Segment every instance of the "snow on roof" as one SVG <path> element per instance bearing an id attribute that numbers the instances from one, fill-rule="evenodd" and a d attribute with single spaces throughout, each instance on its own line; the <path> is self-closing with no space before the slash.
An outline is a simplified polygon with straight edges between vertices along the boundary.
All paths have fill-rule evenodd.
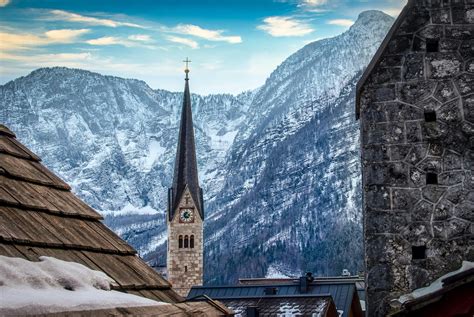
<path id="1" fill-rule="evenodd" d="M 408 301 L 416 299 L 427 295 L 435 292 L 443 288 L 443 284 L 442 281 L 447 278 L 469 270 L 474 268 L 474 262 L 463 261 L 461 268 L 457 270 L 448 273 L 442 276 L 433 282 L 429 286 L 422 288 L 416 289 L 411 293 L 400 296 L 397 301 L 403 304 Z"/>
<path id="2" fill-rule="evenodd" d="M 0 256 L 0 315 L 15 315 L 38 314 L 69 311 L 102 309 L 106 308 L 165 305 L 167 304 L 127 293 L 111 290 L 111 284 L 116 282 L 101 271 L 94 271 L 79 263 L 63 261 L 52 257 L 40 256 L 40 262 L 33 262 L 20 258 Z"/>

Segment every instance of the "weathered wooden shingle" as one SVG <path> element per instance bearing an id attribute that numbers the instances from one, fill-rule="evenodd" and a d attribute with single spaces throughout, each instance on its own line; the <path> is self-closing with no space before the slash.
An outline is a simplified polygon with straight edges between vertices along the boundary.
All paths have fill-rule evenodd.
<path id="1" fill-rule="evenodd" d="M 102 216 L 95 211 L 69 191 L 47 186 L 31 183 L 26 180 L 22 180 L 15 178 L 11 178 L 6 175 L 0 175 L 0 203 L 7 205 L 11 205 L 20 208 L 26 208 L 54 213 L 80 217 L 83 218 L 102 219 Z"/>
<path id="2" fill-rule="evenodd" d="M 39 162 L 18 157 L 5 153 L 0 153 L 0 168 L 4 174 L 11 178 L 24 180 L 28 182 L 34 183 L 61 189 L 70 190 L 70 187 L 64 182 L 47 169 Z"/>

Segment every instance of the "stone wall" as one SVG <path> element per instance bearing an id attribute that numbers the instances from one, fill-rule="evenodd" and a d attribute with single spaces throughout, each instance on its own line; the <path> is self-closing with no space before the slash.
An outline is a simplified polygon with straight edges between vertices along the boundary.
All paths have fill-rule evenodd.
<path id="1" fill-rule="evenodd" d="M 203 285 L 203 222 L 187 189 L 184 193 L 179 205 L 178 210 L 174 215 L 174 218 L 168 222 L 168 244 L 167 261 L 168 279 L 172 285 L 173 289 L 179 294 L 186 297 L 189 291 L 192 286 L 199 286 Z M 179 223 L 179 208 L 194 208 L 194 223 Z M 189 236 L 194 235 L 194 248 L 179 248 L 179 242 L 178 238 L 180 235 L 185 236 Z"/>
<path id="2" fill-rule="evenodd" d="M 474 221 L 474 0 L 410 1 L 408 11 L 400 16 L 398 25 L 379 60 L 360 90 L 361 151 L 363 168 L 365 255 L 367 275 L 368 309 L 370 316 L 383 316 L 397 304 L 391 300 L 426 285 L 442 275 L 460 267 L 462 260 L 474 260 L 473 239 Z"/>

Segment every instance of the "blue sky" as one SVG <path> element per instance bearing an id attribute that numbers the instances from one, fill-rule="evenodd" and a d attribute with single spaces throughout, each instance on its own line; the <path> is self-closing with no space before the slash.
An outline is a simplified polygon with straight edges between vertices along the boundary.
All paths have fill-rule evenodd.
<path id="1" fill-rule="evenodd" d="M 176 91 L 182 90 L 184 73 L 182 60 L 188 57 L 192 60 L 190 67 L 193 92 L 204 94 L 213 93 L 237 93 L 260 86 L 272 71 L 286 58 L 309 42 L 337 35 L 349 28 L 360 12 L 370 9 L 381 10 L 393 16 L 398 14 L 406 1 L 402 0 L 193 0 L 157 0 L 153 1 L 127 0 L 64 1 L 50 0 L 0 0 L 0 85 L 40 67 L 61 66 L 80 68 L 121 77 L 142 79 L 152 87 Z"/>

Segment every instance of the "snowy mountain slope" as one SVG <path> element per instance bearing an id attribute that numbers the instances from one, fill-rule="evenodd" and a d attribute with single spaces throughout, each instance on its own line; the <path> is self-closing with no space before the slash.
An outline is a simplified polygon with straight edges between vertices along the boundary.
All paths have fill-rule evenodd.
<path id="1" fill-rule="evenodd" d="M 393 21 L 391 17 L 376 11 L 368 11 L 361 14 L 356 23 L 346 32 L 337 37 L 309 44 L 283 62 L 271 75 L 264 86 L 257 92 L 249 109 L 251 124 L 241 128 L 229 155 L 225 172 L 228 176 L 222 191 L 217 195 L 218 199 L 208 201 L 209 208 L 215 212 L 206 228 L 208 233 L 207 246 L 210 271 L 224 267 L 228 275 L 226 280 L 215 278 L 211 282 L 222 283 L 244 276 L 264 276 L 272 264 L 289 269 L 309 270 L 319 274 L 339 274 L 345 267 L 353 272 L 362 269 L 361 200 L 360 194 L 359 145 L 358 123 L 354 119 L 353 111 L 355 87 L 363 69 L 369 62 Z M 247 263 L 252 269 L 233 263 L 232 259 Z"/>
<path id="2" fill-rule="evenodd" d="M 297 274 L 305 270 L 326 274 L 338 274 L 343 267 L 353 271 L 361 268 L 360 180 L 357 123 L 352 119 L 355 83 L 394 20 L 377 10 L 361 13 L 357 22 L 346 32 L 336 37 L 309 44 L 291 56 L 276 69 L 260 89 L 235 96 L 227 95 L 192 96 L 200 180 L 205 191 L 206 211 L 206 281 L 213 283 L 231 283 L 238 277 L 274 274 L 275 268 L 286 274 Z M 106 223 L 137 248 L 150 262 L 164 264 L 166 191 L 171 182 L 182 94 L 152 89 L 140 81 L 101 75 L 85 71 L 62 68 L 47 68 L 36 71 L 0 87 L 0 120 L 16 132 L 19 138 L 42 157 L 46 165 L 61 175 L 84 200 L 106 215 Z"/>
<path id="3" fill-rule="evenodd" d="M 29 75 L 6 84 L 0 88 L 1 120 L 9 125 L 21 139 L 36 150 L 50 167 L 65 177 L 88 203 L 105 214 L 113 213 L 118 214 L 136 211 L 146 214 L 164 212 L 166 204 L 165 189 L 168 185 L 175 153 L 182 94 L 159 90 L 155 92 L 143 82 L 107 76 L 80 70 L 61 68 L 47 68 L 34 71 Z M 245 101 L 230 95 L 213 95 L 204 97 L 193 95 L 193 102 L 196 120 L 196 132 L 200 157 L 201 174 L 203 179 L 220 165 L 232 143 L 237 129 L 243 120 L 246 109 Z"/>

